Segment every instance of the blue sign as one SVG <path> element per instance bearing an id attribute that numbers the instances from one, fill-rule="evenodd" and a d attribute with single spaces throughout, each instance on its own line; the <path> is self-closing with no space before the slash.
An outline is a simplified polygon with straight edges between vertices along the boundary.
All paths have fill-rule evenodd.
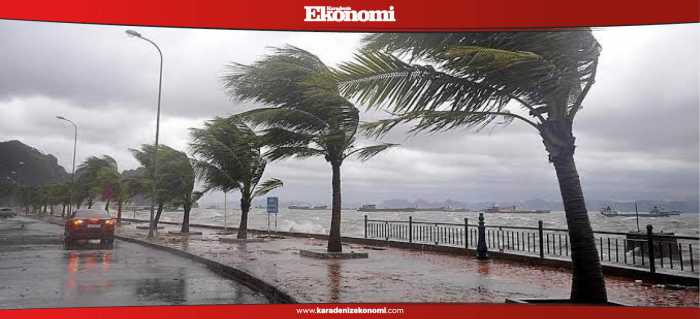
<path id="1" fill-rule="evenodd" d="M 268 214 L 278 214 L 278 197 L 267 197 L 267 205 L 266 209 Z"/>

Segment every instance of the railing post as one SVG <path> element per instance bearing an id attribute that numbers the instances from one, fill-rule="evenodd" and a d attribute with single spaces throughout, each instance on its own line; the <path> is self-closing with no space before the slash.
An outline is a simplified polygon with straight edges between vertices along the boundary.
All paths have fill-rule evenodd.
<path id="1" fill-rule="evenodd" d="M 434 238 L 435 242 L 435 246 L 437 246 L 439 245 L 440 235 L 439 228 L 438 224 L 435 224 L 434 227 L 434 232 L 433 232 L 435 237 Z"/>
<path id="2" fill-rule="evenodd" d="M 408 224 L 409 230 L 409 243 L 412 243 L 413 239 L 413 229 L 412 220 L 412 216 L 409 216 L 409 220 Z"/>
<path id="3" fill-rule="evenodd" d="M 367 215 L 364 215 L 364 238 L 367 239 L 368 237 L 368 232 L 367 234 L 368 226 L 368 219 Z"/>
<path id="4" fill-rule="evenodd" d="M 648 226 L 647 224 L 647 237 L 648 247 L 649 265 L 649 269 L 651 273 L 655 273 L 656 272 L 655 263 L 654 259 L 655 259 L 654 249 L 653 230 L 653 226 L 649 224 Z"/>
<path id="5" fill-rule="evenodd" d="M 540 219 L 538 222 L 539 246 L 539 250 L 540 258 L 543 259 L 544 259 L 544 250 L 543 227 L 543 223 Z"/>
<path id="6" fill-rule="evenodd" d="M 388 220 L 385 220 L 385 233 L 386 241 L 389 241 L 390 236 L 389 235 L 389 224 Z"/>
<path id="7" fill-rule="evenodd" d="M 477 256 L 478 259 L 488 259 L 488 249 L 486 243 L 484 218 L 483 213 L 479 213 L 478 232 Z"/>
<path id="8" fill-rule="evenodd" d="M 464 218 L 464 244 L 465 249 L 468 249 L 469 246 L 468 243 L 469 238 L 468 233 L 469 232 L 468 227 L 468 218 Z"/>

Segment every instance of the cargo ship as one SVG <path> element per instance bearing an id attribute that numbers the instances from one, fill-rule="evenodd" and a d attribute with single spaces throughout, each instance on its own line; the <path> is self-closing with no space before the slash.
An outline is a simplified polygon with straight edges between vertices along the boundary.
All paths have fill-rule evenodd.
<path id="1" fill-rule="evenodd" d="M 288 209 L 293 210 L 324 210 L 328 209 L 328 206 L 324 205 L 316 206 L 303 206 L 292 205 L 288 206 Z"/>
<path id="2" fill-rule="evenodd" d="M 502 213 L 525 214 L 538 214 L 551 213 L 551 211 L 549 210 L 534 210 L 518 209 L 514 206 L 507 208 L 501 208 L 495 205 L 491 207 L 484 210 L 485 213 Z"/>
<path id="3" fill-rule="evenodd" d="M 600 210 L 601 215 L 608 217 L 630 217 L 634 216 L 645 217 L 665 217 L 679 215 L 683 212 L 677 211 L 665 211 L 655 206 L 647 213 L 622 213 L 608 206 Z"/>
<path id="4" fill-rule="evenodd" d="M 364 205 L 357 209 L 357 211 L 362 212 L 414 212 L 418 210 L 415 208 L 377 208 L 375 204 L 370 204 L 368 205 Z"/>

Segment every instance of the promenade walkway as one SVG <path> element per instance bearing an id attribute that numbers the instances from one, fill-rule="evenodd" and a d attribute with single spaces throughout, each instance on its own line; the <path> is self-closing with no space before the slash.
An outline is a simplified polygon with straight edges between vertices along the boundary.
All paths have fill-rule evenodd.
<path id="1" fill-rule="evenodd" d="M 369 253 L 369 258 L 340 260 L 311 258 L 298 255 L 299 249 L 324 249 L 327 241 L 313 238 L 288 237 L 266 240 L 262 242 L 232 243 L 221 243 L 219 237 L 235 238 L 235 235 L 220 235 L 216 229 L 192 227 L 191 231 L 200 231 L 203 235 L 184 236 L 167 234 L 180 228 L 175 225 L 163 225 L 158 238 L 151 241 L 157 244 L 175 248 L 237 268 L 278 287 L 301 302 L 313 303 L 318 302 L 467 302 L 502 303 L 507 298 L 566 298 L 569 294 L 571 275 L 568 269 L 528 265 L 516 262 L 494 259 L 483 262 L 471 257 L 452 255 L 443 253 L 349 244 L 343 246 L 344 251 L 361 251 Z M 631 305 L 662 306 L 698 306 L 698 288 L 675 289 L 637 282 L 633 279 L 606 276 L 609 299 Z M 145 239 L 146 230 L 136 228 L 136 223 L 121 225 L 119 235 L 139 239 Z"/>

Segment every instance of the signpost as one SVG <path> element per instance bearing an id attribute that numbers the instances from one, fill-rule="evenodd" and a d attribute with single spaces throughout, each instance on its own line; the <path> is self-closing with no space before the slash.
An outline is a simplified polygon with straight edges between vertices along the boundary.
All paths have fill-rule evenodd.
<path id="1" fill-rule="evenodd" d="M 267 214 L 267 218 L 268 234 L 270 231 L 270 215 L 274 213 L 274 227 L 276 231 L 277 229 L 277 215 L 279 211 L 279 202 L 278 197 L 267 197 L 267 204 L 266 208 Z"/>
<path id="2" fill-rule="evenodd" d="M 224 230 L 222 231 L 226 232 L 227 230 L 227 193 L 228 192 L 224 191 Z"/>

